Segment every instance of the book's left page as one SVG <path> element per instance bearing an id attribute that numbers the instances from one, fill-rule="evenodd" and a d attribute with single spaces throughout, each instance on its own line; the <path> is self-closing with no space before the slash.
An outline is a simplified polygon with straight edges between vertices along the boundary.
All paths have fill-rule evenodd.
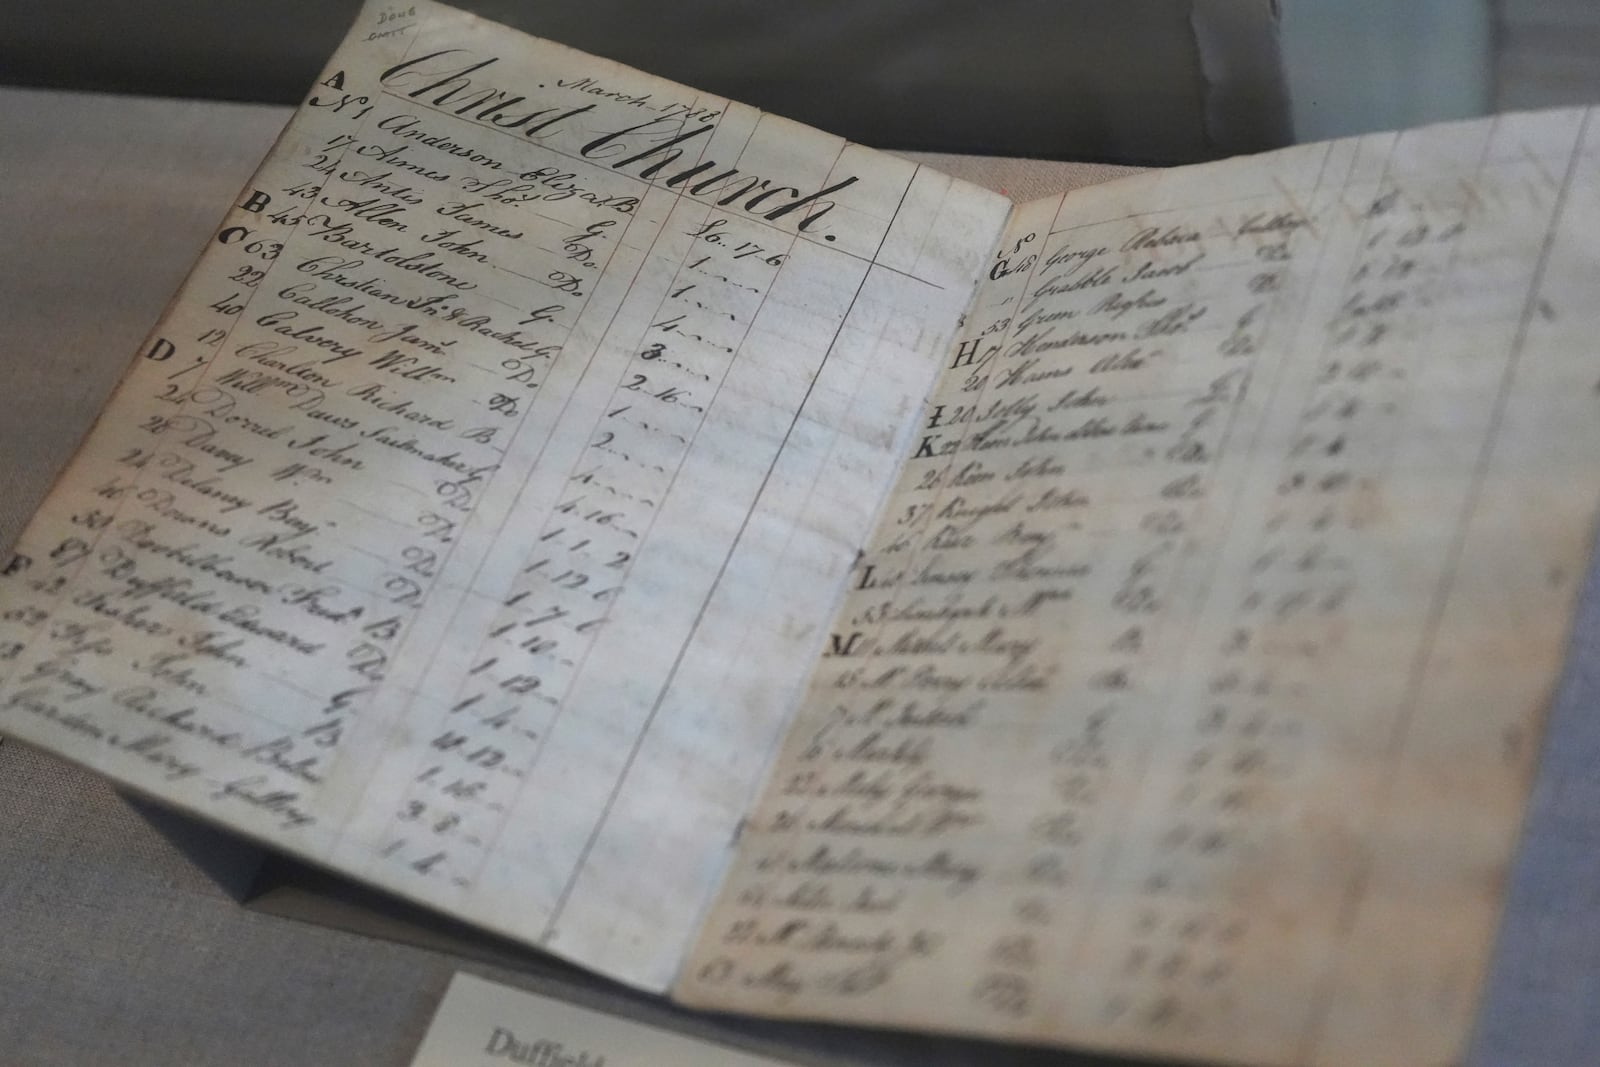
<path id="1" fill-rule="evenodd" d="M 920 406 L 1010 207 L 1005 199 L 843 140 L 432 4 L 369 5 L 225 220 L 14 551 L 0 557 L 0 730 L 106 773 L 126 785 L 283 849 L 646 988 L 663 988 L 679 961 L 743 810 L 907 444 Z"/>

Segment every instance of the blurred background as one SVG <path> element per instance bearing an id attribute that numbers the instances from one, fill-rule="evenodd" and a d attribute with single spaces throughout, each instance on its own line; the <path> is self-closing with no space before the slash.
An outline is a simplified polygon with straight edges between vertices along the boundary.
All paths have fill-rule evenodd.
<path id="1" fill-rule="evenodd" d="M 1580 0 L 811 0 L 799 4 L 752 0 L 463 0 L 460 5 L 490 18 L 881 147 L 1140 164 L 1184 163 L 1302 141 L 1510 109 L 1600 100 L 1600 1 Z M 153 0 L 122 4 L 104 0 L 0 1 L 0 81 L 16 85 L 288 103 L 301 98 L 359 6 L 359 0 Z"/>

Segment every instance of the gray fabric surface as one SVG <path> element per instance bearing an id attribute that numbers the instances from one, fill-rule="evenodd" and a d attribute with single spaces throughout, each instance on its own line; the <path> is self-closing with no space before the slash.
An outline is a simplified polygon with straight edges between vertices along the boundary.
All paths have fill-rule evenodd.
<path id="1" fill-rule="evenodd" d="M 1589 1067 L 1600 1064 L 1600 572 L 1592 563 L 1567 658 L 1565 677 L 1550 712 L 1539 776 L 1534 788 L 1498 938 L 1497 955 L 1484 998 L 1471 1063 L 1474 1067 Z"/>
<path id="2" fill-rule="evenodd" d="M 241 906 L 261 854 L 230 837 L 125 798 L 96 778 L 10 741 L 0 746 L 0 1066 L 406 1064 L 455 968 L 758 1048 L 804 1048 L 804 1061 L 922 1067 L 963 1064 L 1086 1065 L 1111 1062 L 1056 1052 L 692 1016 L 585 976 L 539 955 L 501 947 L 457 953 L 416 947 L 301 923 Z M 0 351 L 0 546 L 9 542 L 44 492 L 208 234 L 285 119 L 285 109 L 0 90 L 0 249 L 0 309 L 7 335 Z M 1472 1067 L 1591 1067 L 1600 1062 L 1600 715 L 1600 585 L 1592 580 L 1557 708 L 1474 1053 Z M 931 162 L 1029 198 L 1110 173 L 1052 164 L 944 159 Z"/>
<path id="3" fill-rule="evenodd" d="M 0 545 L 9 545 L 63 464 L 221 216 L 285 121 L 284 108 L 0 90 L 0 250 L 0 315 L 5 331 L 0 360 Z"/>
<path id="4" fill-rule="evenodd" d="M 803 4 L 718 0 L 673 5 L 652 0 L 456 0 L 456 5 L 499 22 L 830 130 L 859 142 L 897 148 L 1139 162 L 1183 162 L 1286 144 L 1290 136 L 1288 103 L 1277 51 L 1275 5 L 1267 0 L 994 0 L 978 5 L 965 0 L 811 0 Z M 62 87 L 297 103 L 355 15 L 361 0 L 152 0 L 130 5 L 100 0 L 13 4 L 0 40 L 0 82 Z M 1230 28 L 1223 42 L 1203 31 L 1218 25 Z"/>
<path id="5" fill-rule="evenodd" d="M 10 1065 L 275 1064 L 403 1064 L 418 1040 L 453 968 L 435 954 L 248 912 L 104 782 L 9 741 L 0 748 L 0 929 L 0 1062 Z M 227 877 L 250 873 L 256 857 L 224 837 L 189 829 L 187 843 Z"/>

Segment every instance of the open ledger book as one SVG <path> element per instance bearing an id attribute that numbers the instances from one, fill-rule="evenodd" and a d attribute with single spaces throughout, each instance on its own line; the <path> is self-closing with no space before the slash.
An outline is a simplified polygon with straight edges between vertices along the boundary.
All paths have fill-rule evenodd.
<path id="1" fill-rule="evenodd" d="M 1140 177 L 1024 205 L 808 128 L 423 2 L 369 6 L 217 233 L 1 572 L 0 729 L 278 848 L 689 1005 L 1249 1064 L 1436 1065 L 1457 1062 L 1467 1039 L 1600 498 L 1596 132 L 1583 111 L 1518 116 L 1324 144 Z"/>

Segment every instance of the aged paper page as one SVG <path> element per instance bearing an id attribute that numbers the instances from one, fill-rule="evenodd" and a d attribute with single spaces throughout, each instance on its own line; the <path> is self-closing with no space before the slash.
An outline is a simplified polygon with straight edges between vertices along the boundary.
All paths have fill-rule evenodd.
<path id="1" fill-rule="evenodd" d="M 1568 111 L 1375 136 L 1119 182 L 1019 208 L 849 596 L 697 950 L 679 981 L 684 1000 L 731 1009 L 939 1029 L 1233 1063 L 1416 1067 L 1457 1063 L 1468 1036 L 1541 729 L 1587 557 L 1600 480 L 1600 370 L 1590 352 L 1600 323 L 1595 123 Z"/>
<path id="2" fill-rule="evenodd" d="M 1002 198 L 821 133 L 429 4 L 370 5 L 270 157 L 241 196 L 70 468 L 0 571 L 0 727 L 214 821 L 642 986 L 662 988 L 676 968 L 859 549 L 908 446 L 922 404 L 1010 207 Z"/>

